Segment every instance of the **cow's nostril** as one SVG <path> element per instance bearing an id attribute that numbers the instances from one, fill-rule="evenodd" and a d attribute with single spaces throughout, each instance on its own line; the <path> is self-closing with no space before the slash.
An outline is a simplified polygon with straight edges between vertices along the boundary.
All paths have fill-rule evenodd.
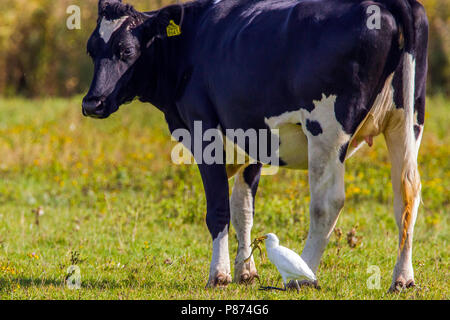
<path id="1" fill-rule="evenodd" d="M 88 99 L 84 98 L 82 104 L 83 110 L 88 113 L 91 113 L 96 111 L 98 107 L 100 107 L 102 103 L 102 101 L 98 99 Z"/>

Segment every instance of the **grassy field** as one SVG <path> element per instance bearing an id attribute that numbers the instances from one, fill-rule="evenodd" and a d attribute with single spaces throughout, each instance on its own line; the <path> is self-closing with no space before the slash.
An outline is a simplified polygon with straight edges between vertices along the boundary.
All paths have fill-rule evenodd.
<path id="1" fill-rule="evenodd" d="M 304 289 L 300 292 L 258 292 L 258 284 L 244 286 L 233 284 L 218 290 L 205 289 L 209 267 L 211 240 L 204 221 L 205 203 L 200 176 L 195 166 L 178 166 L 171 163 L 170 154 L 173 145 L 162 115 L 150 106 L 137 103 L 124 107 L 109 119 L 101 121 L 82 117 L 79 97 L 69 100 L 0 100 L 0 299 L 449 299 L 449 240 L 450 140 L 447 129 L 450 121 L 450 102 L 440 98 L 429 99 L 424 137 L 419 160 L 423 186 L 423 200 L 416 226 L 413 262 L 415 268 L 417 288 L 397 294 L 387 294 L 397 253 L 397 229 L 394 219 L 390 181 L 390 167 L 383 137 L 376 138 L 374 148 L 365 147 L 347 162 L 346 185 L 347 202 L 337 226 L 343 235 L 333 234 L 318 272 L 322 290 Z M 307 172 L 281 170 L 276 176 L 263 176 L 258 193 L 253 237 L 274 231 L 286 247 L 302 252 L 309 225 Z M 275 266 L 255 255 L 256 262 L 262 283 L 268 284 L 279 280 Z M 82 283 L 80 290 L 67 289 L 64 281 L 68 267 L 74 263 L 80 268 Z M 366 283 L 371 274 L 367 268 L 373 265 L 378 266 L 381 273 L 381 289 L 368 289 Z M 352 248 L 347 241 L 347 234 L 352 228 L 356 229 L 357 244 Z M 230 229 L 231 262 L 237 246 L 234 230 Z M 38 217 L 35 212 L 40 205 L 45 213 Z"/>

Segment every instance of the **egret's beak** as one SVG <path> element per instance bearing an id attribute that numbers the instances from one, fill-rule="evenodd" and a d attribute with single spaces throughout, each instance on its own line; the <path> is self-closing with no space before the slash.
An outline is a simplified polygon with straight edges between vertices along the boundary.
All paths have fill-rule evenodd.
<path id="1" fill-rule="evenodd" d="M 267 237 L 265 234 L 264 236 L 256 238 L 255 239 L 250 246 L 252 249 L 252 250 L 249 257 L 243 261 L 246 263 L 248 263 L 250 260 L 252 256 L 254 251 L 257 249 L 259 249 L 262 256 L 262 252 L 260 247 L 260 243 L 264 241 Z"/>

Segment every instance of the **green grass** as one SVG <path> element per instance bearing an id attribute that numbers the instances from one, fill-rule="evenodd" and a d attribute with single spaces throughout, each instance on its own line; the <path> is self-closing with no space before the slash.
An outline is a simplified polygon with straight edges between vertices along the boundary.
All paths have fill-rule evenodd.
<path id="1" fill-rule="evenodd" d="M 383 138 L 376 138 L 374 148 L 364 148 L 348 161 L 346 177 L 347 201 L 337 226 L 342 232 L 342 236 L 333 235 L 325 253 L 318 274 L 322 290 L 305 289 L 300 292 L 258 292 L 258 284 L 247 286 L 232 284 L 223 289 L 205 289 L 211 251 L 211 240 L 204 221 L 205 203 L 200 176 L 195 166 L 179 166 L 172 164 L 169 154 L 173 145 L 162 115 L 150 106 L 137 103 L 124 107 L 108 120 L 100 121 L 81 117 L 80 97 L 69 100 L 0 100 L 0 299 L 449 299 L 449 192 L 450 187 L 448 122 L 450 103 L 443 98 L 429 99 L 425 133 L 420 154 L 420 167 L 423 185 L 423 200 L 416 226 L 413 258 L 417 287 L 399 294 L 387 294 L 397 251 L 397 228 L 394 220 L 388 158 Z M 307 172 L 281 170 L 277 175 L 263 177 L 258 191 L 253 237 L 269 232 L 277 233 L 283 244 L 301 253 L 309 225 Z M 81 269 L 82 285 L 81 290 L 70 290 L 63 283 L 72 259 Z M 255 255 L 256 263 L 262 282 L 267 284 L 280 279 L 274 266 Z M 381 273 L 381 288 L 369 290 L 366 283 L 371 274 L 366 271 L 371 264 L 378 266 Z M 346 235 L 355 226 L 360 240 L 354 249 L 347 244 Z M 231 228 L 230 241 L 231 262 L 237 247 L 235 233 Z M 33 210 L 40 206 L 46 211 L 37 224 Z"/>

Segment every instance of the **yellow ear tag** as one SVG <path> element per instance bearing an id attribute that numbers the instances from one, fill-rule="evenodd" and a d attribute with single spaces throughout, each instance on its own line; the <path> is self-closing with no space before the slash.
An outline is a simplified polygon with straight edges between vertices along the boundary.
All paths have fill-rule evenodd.
<path id="1" fill-rule="evenodd" d="M 172 20 L 170 20 L 170 22 L 168 26 L 167 27 L 167 35 L 168 37 L 172 37 L 177 36 L 181 34 L 181 31 L 180 26 L 179 26 Z"/>

